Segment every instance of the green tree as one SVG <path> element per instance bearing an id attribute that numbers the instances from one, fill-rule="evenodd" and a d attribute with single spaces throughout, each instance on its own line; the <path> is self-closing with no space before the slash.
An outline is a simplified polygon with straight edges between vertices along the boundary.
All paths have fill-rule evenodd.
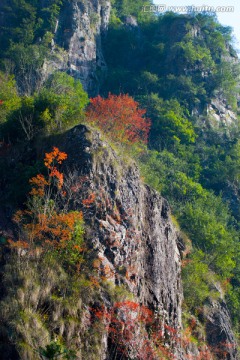
<path id="1" fill-rule="evenodd" d="M 61 72 L 56 72 L 48 79 L 43 89 L 35 97 L 35 106 L 40 119 L 43 121 L 44 125 L 49 133 L 66 129 L 67 127 L 72 126 L 79 122 L 83 119 L 84 111 L 85 106 L 88 104 L 88 97 L 86 93 L 83 89 L 80 81 L 74 79 L 65 73 Z"/>
<path id="2" fill-rule="evenodd" d="M 67 349 L 64 345 L 59 342 L 53 341 L 52 342 L 45 347 L 46 348 L 40 347 L 39 351 L 39 355 L 40 353 L 42 359 L 54 360 L 58 359 L 73 360 L 77 359 L 76 352 L 72 350 Z"/>
<path id="3" fill-rule="evenodd" d="M 216 275 L 210 271 L 208 266 L 205 261 L 205 255 L 203 251 L 199 250 L 195 250 L 190 257 L 185 260 L 183 265 L 182 272 L 184 295 L 184 300 L 187 305 L 192 311 L 197 313 L 197 311 L 201 306 L 210 296 L 213 297 L 219 296 L 216 291 L 212 290 L 214 282 L 216 283 L 218 280 Z"/>
<path id="4" fill-rule="evenodd" d="M 208 261 L 210 268 L 222 276 L 222 278 L 228 278 L 232 276 L 234 268 L 236 267 L 235 248 L 238 241 L 236 231 L 228 225 L 231 220 L 227 207 L 220 199 L 210 193 L 206 198 L 199 198 L 198 200 L 191 203 L 187 203 L 180 213 L 178 217 L 180 223 L 192 240 L 194 245 L 208 254 Z"/>
<path id="5" fill-rule="evenodd" d="M 4 123 L 6 120 L 8 115 L 13 111 L 17 109 L 20 105 L 20 98 L 17 93 L 16 84 L 16 83 L 13 76 L 10 76 L 1 72 L 0 73 L 0 124 Z"/>
<path id="6" fill-rule="evenodd" d="M 47 81 L 44 87 L 37 93 L 32 96 L 24 96 L 21 98 L 20 105 L 17 110 L 11 112 L 6 123 L 5 123 L 2 131 L 5 137 L 9 138 L 12 142 L 33 140 L 37 135 L 52 134 L 66 129 L 80 122 L 84 116 L 84 109 L 88 102 L 88 97 L 79 81 L 75 80 L 65 73 L 58 72 L 52 75 Z"/>
<path id="7" fill-rule="evenodd" d="M 178 101 L 174 99 L 165 101 L 156 94 L 152 94 L 144 99 L 145 105 L 148 110 L 147 114 L 152 120 L 152 126 L 150 134 L 150 143 L 157 149 L 162 149 L 166 148 L 171 149 L 176 145 L 180 143 L 192 143 L 196 140 L 196 135 L 192 124 L 187 118 L 184 112 L 184 110 L 181 106 Z"/>
<path id="8" fill-rule="evenodd" d="M 140 21 L 144 21 L 151 19 L 151 13 L 143 13 L 142 9 L 144 5 L 148 5 L 148 6 L 152 4 L 152 0 L 111 0 L 114 12 L 114 15 L 121 19 L 121 20 L 125 17 L 131 15 L 135 17 Z"/>
<path id="9" fill-rule="evenodd" d="M 8 52 L 9 56 L 15 67 L 14 71 L 16 78 L 19 92 L 24 95 L 33 95 L 34 91 L 38 90 L 42 84 L 42 73 L 41 71 L 45 56 L 46 56 L 46 50 L 43 46 L 39 45 L 31 45 L 27 46 L 23 43 L 19 43 L 17 44 L 12 44 Z"/>

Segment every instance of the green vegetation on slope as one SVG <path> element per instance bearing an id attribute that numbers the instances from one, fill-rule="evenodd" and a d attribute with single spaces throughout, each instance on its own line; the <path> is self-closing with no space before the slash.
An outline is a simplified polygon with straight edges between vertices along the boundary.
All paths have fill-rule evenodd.
<path id="1" fill-rule="evenodd" d="M 170 13 L 158 17 L 147 15 L 141 12 L 144 1 L 126 1 L 114 0 L 110 30 L 105 40 L 104 50 L 109 69 L 108 75 L 102 86 L 101 94 L 106 96 L 110 90 L 113 94 L 128 93 L 136 99 L 147 112 L 152 121 L 152 127 L 149 139 L 149 150 L 141 152 L 137 157 L 147 182 L 168 199 L 179 224 L 192 241 L 193 251 L 187 255 L 183 270 L 185 301 L 190 311 L 195 311 L 209 297 L 217 296 L 214 287 L 218 282 L 222 283 L 235 327 L 239 332 L 240 297 L 239 228 L 240 211 L 239 188 L 240 172 L 239 125 L 237 121 L 226 129 L 225 126 L 213 127 L 206 111 L 206 105 L 215 95 L 237 110 L 237 88 L 239 69 L 235 53 L 231 43 L 231 29 L 221 26 L 214 17 L 204 14 L 193 16 L 178 15 Z M 40 172 L 43 166 L 36 161 L 37 137 L 54 136 L 82 120 L 88 100 L 79 82 L 62 73 L 53 74 L 41 88 L 37 88 L 39 71 L 48 52 L 62 1 L 54 0 L 43 6 L 44 2 L 22 0 L 2 1 L 0 9 L 7 13 L 8 22 L 1 26 L 0 33 L 2 41 L 1 68 L 9 71 L 13 68 L 18 77 L 18 90 L 25 89 L 27 96 L 20 96 L 17 92 L 13 77 L 4 72 L 0 74 L 0 114 L 2 151 L 0 182 L 4 190 L 5 204 L 21 204 L 29 190 L 28 179 Z M 29 146 L 33 144 L 34 152 L 26 155 L 26 162 L 17 163 L 17 152 Z M 124 25 L 125 16 L 130 14 L 136 16 L 141 26 L 133 27 Z M 4 155 L 10 145 L 15 149 L 15 162 Z"/>
<path id="2" fill-rule="evenodd" d="M 222 283 L 236 329 L 239 333 L 240 300 L 239 296 L 240 274 L 239 253 L 240 249 L 239 236 L 240 205 L 239 184 L 240 175 L 239 158 L 239 121 L 237 120 L 225 127 L 220 123 L 215 128 L 205 106 L 215 97 L 237 110 L 239 67 L 236 54 L 231 44 L 231 28 L 220 25 L 215 17 L 205 14 L 190 16 L 170 13 L 141 22 L 139 27 L 127 26 L 119 22 L 112 23 L 104 43 L 104 50 L 109 69 L 108 75 L 100 90 L 105 97 L 109 91 L 116 94 L 128 93 L 137 99 L 152 120 L 149 142 L 149 150 L 138 157 L 145 180 L 169 200 L 174 213 L 182 229 L 192 241 L 194 250 L 187 257 L 183 272 L 185 295 L 185 302 L 194 311 L 210 296 L 215 297 L 217 292 L 212 290 L 218 282 Z M 132 15 L 140 16 L 133 11 L 129 10 Z"/>
<path id="3" fill-rule="evenodd" d="M 21 92 L 29 95 L 40 86 L 41 80 L 41 68 L 45 59 L 48 55 L 61 6 L 64 4 L 65 0 L 52 0 L 48 1 L 28 0 L 2 0 L 0 6 L 0 11 L 5 14 L 0 21 L 0 37 L 1 41 L 0 68 L 7 71 L 14 71 L 14 74 L 17 75 L 18 88 Z"/>

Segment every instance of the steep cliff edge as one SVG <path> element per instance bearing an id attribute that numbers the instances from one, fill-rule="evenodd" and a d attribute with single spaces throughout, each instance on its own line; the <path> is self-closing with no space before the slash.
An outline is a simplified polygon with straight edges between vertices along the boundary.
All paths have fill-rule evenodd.
<path id="1" fill-rule="evenodd" d="M 154 191 L 142 183 L 137 165 L 133 163 L 125 164 L 106 142 L 102 140 L 98 132 L 90 132 L 85 126 L 79 126 L 70 131 L 66 138 L 66 142 L 63 148 L 69 155 L 69 166 L 80 174 L 88 177 L 88 186 L 96 196 L 97 205 L 86 216 L 86 220 L 89 225 L 90 231 L 89 235 L 100 256 L 104 258 L 104 262 L 109 265 L 112 270 L 110 280 L 117 284 L 126 283 L 131 290 L 138 298 L 140 302 L 148 305 L 164 316 L 165 321 L 176 329 L 181 329 L 181 313 L 182 293 L 180 273 L 181 268 L 180 255 L 177 245 L 177 235 L 170 218 L 170 210 L 167 201 Z M 119 269 L 124 270 L 127 275 L 121 276 Z"/>
<path id="2" fill-rule="evenodd" d="M 103 266 L 109 268 L 108 280 L 117 285 L 126 284 L 128 289 L 135 295 L 138 301 L 154 311 L 162 320 L 162 328 L 167 325 L 179 332 L 181 328 L 181 310 L 182 298 L 180 253 L 177 247 L 177 235 L 170 218 L 170 211 L 168 203 L 155 192 L 141 182 L 139 171 L 135 163 L 126 164 L 101 137 L 98 132 L 90 132 L 85 126 L 79 126 L 70 131 L 63 146 L 64 150 L 69 154 L 69 162 L 67 166 L 80 176 L 87 176 L 87 185 L 96 196 L 96 204 L 90 211 L 85 214 L 85 220 L 89 226 L 89 237 L 92 241 L 95 249 L 102 261 Z M 180 355 L 180 346 L 175 344 L 175 353 Z"/>

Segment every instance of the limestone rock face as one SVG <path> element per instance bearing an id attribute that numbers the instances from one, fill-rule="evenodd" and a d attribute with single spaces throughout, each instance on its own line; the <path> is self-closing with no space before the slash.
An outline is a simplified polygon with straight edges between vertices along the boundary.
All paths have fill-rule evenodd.
<path id="1" fill-rule="evenodd" d="M 91 232 L 88 235 L 104 265 L 109 269 L 108 279 L 115 284 L 126 284 L 131 292 L 137 297 L 138 301 L 148 306 L 160 315 L 164 323 L 180 331 L 181 326 L 181 315 L 182 291 L 180 269 L 180 255 L 177 245 L 177 234 L 171 221 L 169 205 L 166 200 L 153 190 L 142 183 L 138 169 L 134 163 L 126 164 L 100 137 L 98 132 L 89 132 L 85 126 L 77 126 L 69 132 L 65 141 L 64 149 L 68 154 L 68 169 L 74 169 L 78 176 L 88 177 L 88 187 L 96 196 L 96 205 L 89 209 L 84 216 Z"/>
<path id="2" fill-rule="evenodd" d="M 223 126 L 226 128 L 230 126 L 236 122 L 237 118 L 236 114 L 232 111 L 231 107 L 226 104 L 226 100 L 225 103 L 220 97 L 218 98 L 212 99 L 210 104 L 207 105 L 207 112 L 209 119 L 211 125 L 217 128 Z"/>
<path id="3" fill-rule="evenodd" d="M 82 82 L 84 88 L 89 94 L 94 95 L 98 93 L 98 84 L 101 77 L 106 70 L 106 64 L 102 53 L 101 44 L 101 37 L 107 29 L 110 15 L 110 0 L 91 0 L 87 1 L 81 0 L 75 0 L 65 3 L 61 10 L 59 19 L 56 25 L 55 34 L 52 45 L 52 57 L 44 63 L 44 71 L 45 77 L 56 69 L 66 71 L 71 75 Z M 57 45 L 65 51 L 60 50 L 55 46 Z"/>

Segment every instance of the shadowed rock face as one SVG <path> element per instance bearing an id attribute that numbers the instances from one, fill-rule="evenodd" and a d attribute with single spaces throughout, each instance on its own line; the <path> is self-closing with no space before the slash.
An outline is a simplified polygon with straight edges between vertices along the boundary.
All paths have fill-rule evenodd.
<path id="1" fill-rule="evenodd" d="M 79 175 L 88 177 L 88 187 L 96 196 L 96 205 L 88 209 L 85 217 L 90 229 L 89 238 L 93 243 L 96 250 L 110 270 L 108 278 L 116 284 L 126 283 L 131 292 L 136 295 L 141 303 L 145 304 L 160 314 L 164 322 L 175 329 L 181 329 L 181 314 L 182 290 L 180 272 L 180 256 L 177 244 L 177 235 L 170 218 L 170 210 L 167 201 L 154 191 L 142 183 L 140 177 L 138 169 L 134 163 L 127 164 L 117 156 L 110 146 L 102 140 L 97 132 L 89 132 L 85 126 L 77 126 L 68 133 L 63 149 L 68 153 L 68 167 L 74 169 Z"/>

